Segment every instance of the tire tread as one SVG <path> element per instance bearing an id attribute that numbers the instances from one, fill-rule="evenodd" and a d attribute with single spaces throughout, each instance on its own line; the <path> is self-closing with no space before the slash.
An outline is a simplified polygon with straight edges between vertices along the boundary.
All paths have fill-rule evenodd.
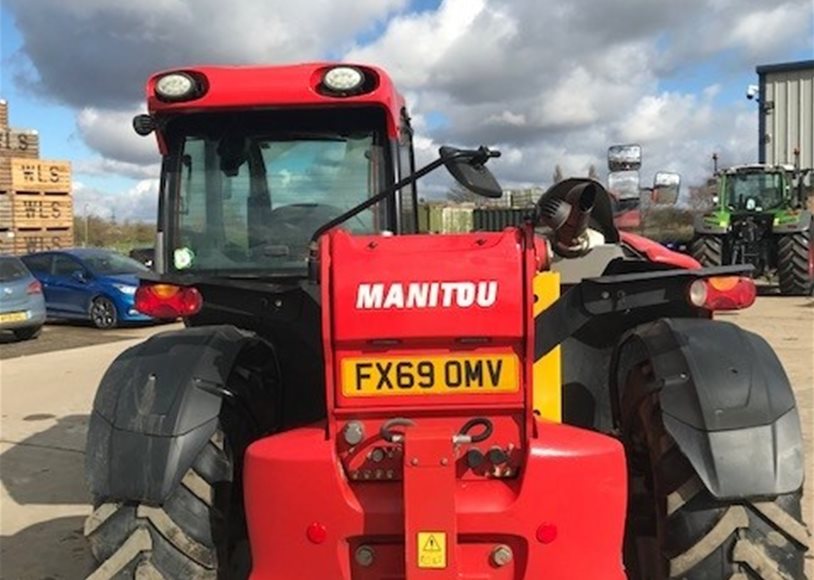
<path id="1" fill-rule="evenodd" d="M 85 522 L 85 534 L 96 562 L 96 568 L 87 578 L 91 580 L 137 580 L 174 579 L 215 580 L 218 575 L 218 563 L 217 550 L 212 537 L 212 518 L 218 512 L 182 483 L 160 507 L 129 503 L 100 502 Z M 198 490 L 213 490 L 218 486 L 231 481 L 231 462 L 222 445 L 208 444 L 185 476 L 187 483 L 194 480 Z"/>

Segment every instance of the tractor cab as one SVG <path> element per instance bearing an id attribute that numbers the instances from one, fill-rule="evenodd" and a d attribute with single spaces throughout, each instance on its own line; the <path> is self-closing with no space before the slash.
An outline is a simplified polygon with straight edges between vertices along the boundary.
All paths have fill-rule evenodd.
<path id="1" fill-rule="evenodd" d="M 722 208 L 735 212 L 772 212 L 794 205 L 795 200 L 791 199 L 793 193 L 788 172 L 782 167 L 758 166 L 735 167 L 720 175 L 719 194 L 719 203 Z"/>
<path id="2" fill-rule="evenodd" d="M 142 135 L 155 131 L 163 155 L 157 260 L 158 273 L 232 278 L 251 277 L 297 278 L 306 275 L 310 238 L 318 228 L 414 171 L 412 132 L 402 98 L 382 71 L 368 67 L 314 65 L 255 69 L 209 67 L 156 74 L 148 83 L 149 114 L 137 117 L 133 124 Z M 388 198 L 353 217 L 344 228 L 359 234 L 415 232 L 417 199 L 413 183 L 404 186 L 397 196 Z"/>

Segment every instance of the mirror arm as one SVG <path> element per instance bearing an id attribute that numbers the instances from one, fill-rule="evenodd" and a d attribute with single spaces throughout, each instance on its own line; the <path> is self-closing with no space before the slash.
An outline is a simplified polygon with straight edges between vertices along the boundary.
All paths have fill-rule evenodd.
<path id="1" fill-rule="evenodd" d="M 438 159 L 420 169 L 415 173 L 397 182 L 379 193 L 324 224 L 317 229 L 312 236 L 310 242 L 313 251 L 315 244 L 319 237 L 329 230 L 366 209 L 385 199 L 400 189 L 410 184 L 429 173 L 433 171 L 444 164 L 443 159 Z"/>

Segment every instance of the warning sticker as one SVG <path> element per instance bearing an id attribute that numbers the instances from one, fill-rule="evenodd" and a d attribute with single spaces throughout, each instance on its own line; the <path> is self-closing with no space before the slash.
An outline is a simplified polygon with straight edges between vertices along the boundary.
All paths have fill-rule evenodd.
<path id="1" fill-rule="evenodd" d="M 447 564 L 446 539 L 446 532 L 418 532 L 418 568 L 446 568 Z"/>

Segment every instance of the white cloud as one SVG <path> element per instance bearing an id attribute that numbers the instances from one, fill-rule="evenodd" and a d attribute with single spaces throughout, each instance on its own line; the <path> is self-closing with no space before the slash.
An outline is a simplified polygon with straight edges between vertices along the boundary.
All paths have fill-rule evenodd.
<path id="1" fill-rule="evenodd" d="M 313 58 L 349 47 L 354 38 L 404 6 L 406 0 L 354 0 L 350 2 L 336 2 L 332 0 L 299 0 L 295 2 L 248 0 L 226 4 L 219 0 L 141 0 L 137 2 L 118 2 L 114 0 L 7 0 L 4 5 L 12 14 L 24 38 L 24 52 L 39 74 L 29 82 L 38 89 L 79 108 L 91 106 L 119 109 L 136 104 L 142 98 L 144 82 L 151 72 L 175 66 L 204 63 L 215 64 L 280 63 Z"/>
<path id="2" fill-rule="evenodd" d="M 93 149 L 108 159 L 123 163 L 143 165 L 156 163 L 159 159 L 159 155 L 156 142 L 154 137 L 142 137 L 136 134 L 132 127 L 132 118 L 140 110 L 126 111 L 107 110 L 90 107 L 79 110 L 77 116 L 77 126 L 86 144 Z"/>
<path id="3" fill-rule="evenodd" d="M 75 212 L 77 216 L 94 215 L 107 218 L 114 216 L 119 221 L 139 221 L 154 222 L 156 218 L 159 184 L 159 179 L 145 179 L 138 182 L 132 187 L 124 191 L 112 192 L 88 186 L 81 182 L 73 182 L 73 192 L 75 203 Z"/>
<path id="4" fill-rule="evenodd" d="M 685 0 L 681 2 L 570 0 L 442 0 L 436 10 L 411 11 L 406 0 L 301 0 L 297 2 L 240 1 L 226 8 L 216 0 L 146 0 L 134 4 L 101 0 L 7 0 L 24 40 L 23 52 L 35 68 L 33 87 L 77 108 L 77 125 L 84 140 L 101 158 L 75 163 L 77 174 L 99 175 L 108 172 L 144 180 L 157 175 L 155 140 L 136 137 L 129 122 L 142 106 L 143 82 L 152 71 L 187 63 L 271 64 L 333 57 L 385 66 L 405 93 L 418 134 L 416 144 L 418 163 L 433 159 L 440 143 L 474 146 L 482 143 L 501 147 L 505 155 L 492 166 L 505 185 L 548 182 L 557 163 L 567 173 L 586 173 L 592 164 L 603 174 L 607 146 L 630 139 L 644 145 L 643 181 L 660 169 L 679 170 L 688 182 L 701 179 L 709 172 L 709 155 L 716 150 L 727 164 L 756 159 L 756 113 L 750 104 L 720 103 L 727 84 L 753 72 L 755 66 L 810 48 L 814 9 L 808 0 Z M 700 65 L 711 78 L 704 88 L 664 90 L 664 79 L 680 87 L 685 73 L 696 74 Z M 442 192 L 450 180 L 436 174 L 423 185 L 427 191 Z M 135 189 L 126 195 L 144 196 Z"/>
<path id="5" fill-rule="evenodd" d="M 668 168 L 681 171 L 687 180 L 701 180 L 708 172 L 708 159 L 713 150 L 737 163 L 756 159 L 755 110 L 744 105 L 717 104 L 722 84 L 713 83 L 697 92 L 659 91 L 662 76 L 700 63 L 728 49 L 725 65 L 752 71 L 756 60 L 777 54 L 776 42 L 753 32 L 754 23 L 766 18 L 767 31 L 788 24 L 788 13 L 804 14 L 800 0 L 786 0 L 769 7 L 757 0 L 691 0 L 681 3 L 656 3 L 645 0 L 614 4 L 575 0 L 566 5 L 552 0 L 517 0 L 510 2 L 444 0 L 436 13 L 402 14 L 391 20 L 383 35 L 369 45 L 353 47 L 347 58 L 377 63 L 391 71 L 398 85 L 407 87 L 419 131 L 431 131 L 433 147 L 442 142 L 497 145 L 508 153 L 491 166 L 505 184 L 547 183 L 557 163 L 565 173 L 586 173 L 592 164 L 604 175 L 606 149 L 610 144 L 632 140 L 643 144 L 645 161 L 642 178 L 649 181 L 655 171 Z M 434 131 L 425 126 L 427 117 L 438 112 L 450 121 Z M 430 149 L 422 142 L 421 153 Z M 800 31 L 800 23 L 789 28 Z"/>
<path id="6" fill-rule="evenodd" d="M 773 6 L 766 6 L 762 9 L 742 15 L 741 19 L 736 18 L 726 39 L 730 46 L 744 48 L 749 56 L 758 57 L 786 46 L 789 39 L 799 35 L 804 35 L 811 24 L 812 14 L 805 15 L 805 8 L 811 9 L 811 4 L 781 4 Z M 809 49 L 814 41 L 809 33 Z"/>

